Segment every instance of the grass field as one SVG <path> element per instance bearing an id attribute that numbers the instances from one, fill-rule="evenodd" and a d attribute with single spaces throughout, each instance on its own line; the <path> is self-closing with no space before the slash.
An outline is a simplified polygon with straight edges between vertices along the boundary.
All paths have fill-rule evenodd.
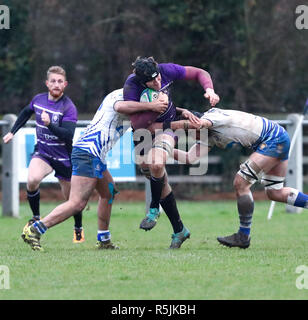
<path id="1" fill-rule="evenodd" d="M 163 213 L 156 227 L 148 233 L 137 228 L 144 215 L 144 203 L 115 203 L 111 223 L 112 240 L 120 246 L 120 251 L 97 251 L 95 247 L 97 226 L 96 221 L 96 203 L 90 203 L 90 210 L 84 213 L 84 222 L 86 241 L 77 245 L 72 243 L 73 218 L 47 231 L 41 242 L 46 252 L 34 252 L 20 238 L 21 231 L 29 216 L 28 203 L 21 203 L 20 219 L 0 218 L 0 265 L 8 265 L 10 272 L 10 290 L 0 290 L 0 300 L 47 299 L 135 300 L 198 300 L 287 299 L 308 299 L 308 290 L 298 290 L 295 284 L 298 276 L 295 271 L 297 266 L 308 265 L 308 216 L 306 212 L 299 214 L 286 214 L 283 205 L 278 203 L 272 220 L 267 221 L 267 212 L 271 202 L 256 202 L 252 233 L 252 243 L 248 250 L 221 247 L 216 240 L 217 236 L 230 234 L 238 230 L 238 220 L 235 201 L 223 201 L 219 202 L 178 202 L 184 223 L 191 231 L 191 238 L 185 242 L 180 250 L 174 251 L 168 250 L 170 243 L 172 230 L 166 217 Z M 57 204 L 42 204 L 42 212 L 46 213 Z"/>

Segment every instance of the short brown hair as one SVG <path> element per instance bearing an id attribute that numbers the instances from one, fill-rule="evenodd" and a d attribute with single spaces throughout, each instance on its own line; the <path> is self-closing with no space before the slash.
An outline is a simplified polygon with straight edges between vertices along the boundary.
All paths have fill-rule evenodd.
<path id="1" fill-rule="evenodd" d="M 50 74 L 53 73 L 63 75 L 66 80 L 66 73 L 64 69 L 60 66 L 51 66 L 47 71 L 47 79 L 48 79 Z"/>

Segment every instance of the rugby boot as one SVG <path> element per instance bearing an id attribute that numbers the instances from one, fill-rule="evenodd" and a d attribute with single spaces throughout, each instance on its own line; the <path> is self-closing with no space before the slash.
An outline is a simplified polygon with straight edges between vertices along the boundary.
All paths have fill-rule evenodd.
<path id="1" fill-rule="evenodd" d="M 83 228 L 74 228 L 73 241 L 73 243 L 81 243 L 85 241 L 84 231 Z"/>
<path id="2" fill-rule="evenodd" d="M 119 249 L 119 247 L 112 243 L 111 240 L 106 240 L 108 241 L 97 241 L 96 245 L 97 249 L 109 249 L 113 250 L 115 249 Z"/>
<path id="3" fill-rule="evenodd" d="M 31 248 L 36 251 L 44 251 L 40 244 L 40 237 L 41 237 L 40 233 L 33 228 L 34 227 L 30 225 L 30 226 L 24 228 L 23 232 L 21 236 L 24 241 L 25 242 L 30 245 Z"/>
<path id="4" fill-rule="evenodd" d="M 149 211 L 146 216 L 142 221 L 140 224 L 140 229 L 142 229 L 146 231 L 150 230 L 155 226 L 160 215 L 159 209 L 157 208 L 150 208 Z"/>
<path id="5" fill-rule="evenodd" d="M 179 249 L 184 241 L 189 238 L 190 238 L 190 231 L 184 226 L 181 232 L 176 233 L 172 234 L 172 240 L 171 244 L 169 248 L 172 249 Z"/>
<path id="6" fill-rule="evenodd" d="M 250 245 L 250 236 L 245 234 L 241 232 L 237 232 L 232 235 L 224 237 L 218 237 L 217 240 L 223 245 L 229 247 L 238 247 L 244 249 L 248 248 Z"/>
<path id="7" fill-rule="evenodd" d="M 40 219 L 37 219 L 33 217 L 32 218 L 28 220 L 28 221 L 24 227 L 23 230 L 24 230 L 35 222 L 39 220 Z"/>

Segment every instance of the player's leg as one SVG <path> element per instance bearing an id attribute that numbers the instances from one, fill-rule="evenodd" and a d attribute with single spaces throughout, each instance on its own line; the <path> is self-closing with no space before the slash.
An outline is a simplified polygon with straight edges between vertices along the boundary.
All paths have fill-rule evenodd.
<path id="1" fill-rule="evenodd" d="M 97 179 L 81 176 L 77 176 L 73 175 L 71 180 L 70 195 L 68 201 L 62 204 L 57 207 L 49 214 L 41 220 L 48 229 L 58 224 L 84 209 L 92 193 L 95 188 L 97 183 Z"/>
<path id="2" fill-rule="evenodd" d="M 96 186 L 98 178 L 101 178 L 101 168 L 98 168 L 99 164 L 96 157 L 84 151 L 77 148 L 73 148 L 72 157 L 72 174 L 70 192 L 69 200 L 55 208 L 52 212 L 41 220 L 36 222 L 25 230 L 22 235 L 25 242 L 29 244 L 35 250 L 40 250 L 41 248 L 39 242 L 41 235 L 45 233 L 47 229 L 63 221 L 84 209 L 92 193 Z"/>
<path id="3" fill-rule="evenodd" d="M 145 219 L 143 219 L 140 225 L 140 228 L 146 231 L 151 230 L 156 224 L 158 218 L 160 214 L 159 212 L 159 208 L 163 187 L 164 189 L 165 173 L 165 165 L 169 154 L 172 155 L 172 151 L 174 146 L 174 137 L 170 135 L 166 134 L 161 134 L 154 139 L 152 148 L 149 152 L 147 161 L 151 174 L 150 180 L 151 192 L 151 201 L 149 211 Z"/>
<path id="4" fill-rule="evenodd" d="M 263 173 L 269 171 L 278 164 L 280 160 L 276 158 L 267 156 L 254 152 L 240 167 L 240 169 L 234 179 L 233 185 L 236 193 L 238 213 L 239 215 L 239 224 L 240 224 L 238 232 L 230 236 L 222 237 L 218 237 L 217 239 L 221 244 L 231 247 L 249 248 L 250 243 L 250 234 L 254 208 L 254 200 L 250 189 L 253 184 L 259 180 Z"/>
<path id="5" fill-rule="evenodd" d="M 25 242 L 31 246 L 33 250 L 42 250 L 40 243 L 40 239 L 41 235 L 45 233 L 48 229 L 64 221 L 78 212 L 82 211 L 86 205 L 97 183 L 97 179 L 80 176 L 72 176 L 70 193 L 69 200 L 62 204 L 58 206 L 42 219 L 37 221 L 30 226 L 24 229 L 22 236 Z"/>
<path id="6" fill-rule="evenodd" d="M 98 249 L 120 249 L 115 245 L 111 241 L 111 233 L 109 229 L 112 205 L 114 198 L 117 193 L 113 179 L 108 170 L 103 172 L 103 178 L 99 179 L 96 188 L 97 192 L 98 190 L 99 198 L 98 207 L 97 211 L 98 221 L 97 244 L 96 245 Z"/>
<path id="7" fill-rule="evenodd" d="M 188 229 L 183 225 L 177 206 L 175 198 L 171 187 L 168 182 L 168 177 L 165 171 L 165 178 L 164 185 L 160 202 L 161 206 L 165 212 L 171 224 L 173 229 L 172 240 L 170 247 L 172 249 L 180 248 L 183 242 L 190 237 L 190 233 Z"/>
<path id="8" fill-rule="evenodd" d="M 89 198 L 96 185 L 96 179 L 79 176 L 73 176 L 71 183 L 71 188 L 69 200 L 62 204 L 58 206 L 53 210 L 45 217 L 41 220 L 37 221 L 30 226 L 24 229 L 22 236 L 25 242 L 31 246 L 33 250 L 42 250 L 40 243 L 40 239 L 41 235 L 45 233 L 47 229 L 52 227 L 62 222 L 78 212 L 83 210 L 86 205 Z"/>
<path id="9" fill-rule="evenodd" d="M 278 202 L 286 203 L 297 207 L 308 208 L 308 195 L 303 193 L 298 190 L 294 188 L 288 187 L 284 187 L 283 185 L 285 178 L 288 164 L 288 160 L 284 160 L 286 161 L 281 162 L 271 170 L 267 174 L 263 176 L 261 181 L 264 186 L 265 184 L 265 191 L 269 199 Z"/>
<path id="10" fill-rule="evenodd" d="M 85 241 L 84 231 L 82 225 L 82 211 L 78 211 L 77 213 L 73 215 L 74 221 L 73 241 L 75 243 L 81 243 Z M 71 182 L 62 178 L 58 177 L 64 199 L 67 201 L 69 199 Z"/>
<path id="11" fill-rule="evenodd" d="M 171 154 L 174 146 L 174 139 L 167 135 L 163 134 L 157 137 L 153 142 L 153 146 L 149 153 L 148 158 L 151 175 L 150 183 L 151 185 L 152 200 L 149 208 L 159 208 L 159 201 L 160 201 L 165 178 L 165 165 L 169 154 Z"/>
<path id="12" fill-rule="evenodd" d="M 57 161 L 51 161 L 52 166 L 55 171 L 55 177 L 57 177 L 62 191 L 63 196 L 66 201 L 69 199 L 70 191 L 70 182 L 72 174 L 72 166 L 70 161 L 63 161 L 65 162 Z M 74 220 L 73 241 L 75 243 L 80 243 L 85 241 L 84 232 L 82 225 L 82 211 L 78 212 L 73 216 Z"/>
<path id="13" fill-rule="evenodd" d="M 47 161 L 42 158 L 37 157 L 33 157 L 30 162 L 28 170 L 27 189 L 27 198 L 32 212 L 33 218 L 28 222 L 31 223 L 35 220 L 40 220 L 40 191 L 39 187 L 42 180 L 53 171 L 52 167 Z"/>

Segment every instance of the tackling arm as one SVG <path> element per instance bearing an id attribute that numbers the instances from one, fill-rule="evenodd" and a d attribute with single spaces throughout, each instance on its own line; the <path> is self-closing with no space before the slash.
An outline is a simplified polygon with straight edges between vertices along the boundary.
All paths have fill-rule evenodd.
<path id="1" fill-rule="evenodd" d="M 159 113 L 161 113 L 165 111 L 168 105 L 167 103 L 158 99 L 152 102 L 147 102 L 127 101 L 117 101 L 114 106 L 115 111 L 116 111 L 123 114 L 130 115 L 131 115 L 138 112 L 149 111 L 153 111 Z"/>
<path id="2" fill-rule="evenodd" d="M 116 111 L 130 116 L 130 120 L 133 128 L 136 130 L 142 128 L 146 128 L 150 125 L 156 120 L 160 113 L 164 113 L 168 106 L 167 101 L 162 99 L 158 99 L 151 102 L 124 101 L 117 101 L 114 107 Z M 149 112 L 142 112 L 147 111 Z"/>
<path id="3" fill-rule="evenodd" d="M 207 145 L 199 143 L 197 143 L 192 146 L 188 152 L 178 149 L 174 149 L 173 151 L 173 155 L 174 159 L 185 164 L 191 164 L 205 155 L 210 151 L 210 149 Z"/>

